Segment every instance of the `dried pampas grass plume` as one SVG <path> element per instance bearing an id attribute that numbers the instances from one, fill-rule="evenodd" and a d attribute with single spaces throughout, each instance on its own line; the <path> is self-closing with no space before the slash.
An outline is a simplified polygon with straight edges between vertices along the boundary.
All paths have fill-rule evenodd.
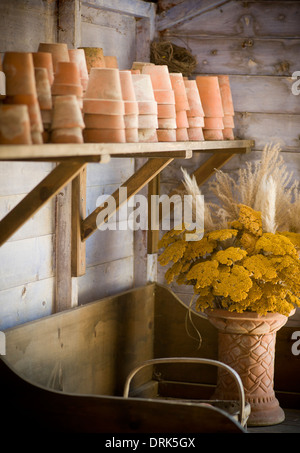
<path id="1" fill-rule="evenodd" d="M 285 231 L 300 232 L 300 200 L 299 185 L 297 181 L 292 182 L 293 174 L 288 171 L 283 158 L 280 154 L 280 144 L 267 144 L 261 154 L 261 159 L 254 162 L 246 162 L 245 167 L 239 170 L 236 179 L 221 170 L 216 170 L 215 180 L 209 184 L 209 188 L 217 199 L 218 203 L 205 204 L 205 216 L 204 223 L 206 231 L 227 228 L 229 223 L 239 218 L 239 205 L 243 204 L 261 212 L 264 231 L 274 233 L 278 231 Z M 194 177 L 192 179 L 183 168 L 184 184 L 187 193 L 194 195 L 201 193 Z"/>

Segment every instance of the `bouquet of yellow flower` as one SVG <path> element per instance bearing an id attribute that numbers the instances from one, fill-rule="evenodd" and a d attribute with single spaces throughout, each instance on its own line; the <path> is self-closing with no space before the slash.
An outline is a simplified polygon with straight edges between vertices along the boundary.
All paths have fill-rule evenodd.
<path id="1" fill-rule="evenodd" d="M 202 311 L 208 308 L 220 308 L 238 312 L 249 311 L 264 315 L 268 312 L 276 312 L 288 316 L 295 307 L 300 305 L 300 227 L 297 223 L 297 215 L 300 223 L 300 199 L 297 183 L 288 188 L 290 181 L 282 160 L 279 156 L 279 147 L 265 147 L 260 164 L 255 164 L 254 170 L 250 163 L 246 171 L 240 169 L 238 184 L 229 176 L 219 171 L 211 189 L 221 200 L 221 206 L 205 205 L 205 233 L 200 241 L 186 241 L 186 235 L 191 233 L 183 222 L 181 229 L 174 228 L 163 235 L 158 246 L 164 249 L 159 258 L 160 265 L 173 263 L 164 276 L 169 284 L 175 279 L 178 284 L 192 285 L 197 296 L 196 309 Z M 184 173 L 186 190 L 191 194 L 200 194 L 199 189 L 195 187 L 195 182 Z"/>

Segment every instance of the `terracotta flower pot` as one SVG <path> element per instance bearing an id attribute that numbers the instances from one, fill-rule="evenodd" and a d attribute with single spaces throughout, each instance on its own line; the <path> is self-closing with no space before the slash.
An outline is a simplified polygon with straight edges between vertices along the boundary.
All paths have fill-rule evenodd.
<path id="1" fill-rule="evenodd" d="M 188 123 L 190 128 L 199 128 L 197 127 L 203 128 L 204 126 L 204 117 L 189 117 L 188 115 Z"/>
<path id="2" fill-rule="evenodd" d="M 138 108 L 139 114 L 146 114 L 153 115 L 157 115 L 158 104 L 154 101 L 137 101 L 138 103 Z"/>
<path id="3" fill-rule="evenodd" d="M 64 128 L 56 129 L 51 132 L 51 142 L 54 143 L 75 143 L 80 144 L 84 142 L 83 140 L 82 129 L 78 127 L 79 128 L 73 127 L 75 128 Z"/>
<path id="4" fill-rule="evenodd" d="M 92 99 L 102 99 L 115 100 L 122 101 L 122 92 L 119 71 L 118 69 L 110 68 L 92 68 L 90 72 L 89 81 L 87 89 L 85 94 L 85 98 Z"/>
<path id="5" fill-rule="evenodd" d="M 58 62 L 66 62 L 70 61 L 69 57 L 68 48 L 67 44 L 63 43 L 40 43 L 38 49 L 39 52 L 47 52 L 52 54 L 53 68 L 54 74 L 56 71 L 56 67 Z"/>
<path id="6" fill-rule="evenodd" d="M 124 102 L 125 114 L 130 115 L 137 114 L 139 113 L 138 104 L 136 100 L 136 98 L 133 84 L 131 72 L 128 70 L 124 70 L 119 72 L 121 85 L 122 95 Z"/>
<path id="7" fill-rule="evenodd" d="M 154 90 L 154 95 L 155 101 L 159 104 L 171 104 L 175 105 L 175 95 L 173 90 Z"/>
<path id="8" fill-rule="evenodd" d="M 176 119 L 174 118 L 158 118 L 158 128 L 161 129 L 176 129 L 177 127 L 176 123 Z"/>
<path id="9" fill-rule="evenodd" d="M 136 61 L 132 63 L 131 71 L 139 71 L 141 72 L 144 66 L 154 66 L 154 63 L 148 62 L 140 62 Z"/>
<path id="10" fill-rule="evenodd" d="M 251 404 L 251 411 L 248 421 L 248 426 L 263 426 L 281 423 L 285 417 L 283 411 L 280 407 L 273 388 L 276 333 L 287 321 L 287 317 L 277 313 L 269 313 L 265 316 L 260 316 L 255 313 L 237 313 L 218 309 L 207 311 L 208 319 L 218 330 L 218 357 L 220 361 L 232 367 L 239 375 L 243 383 L 246 401 Z M 238 393 L 231 376 L 224 369 L 219 369 L 217 386 L 214 398 L 226 400 L 238 400 Z"/>
<path id="11" fill-rule="evenodd" d="M 221 96 L 223 109 L 225 115 L 229 115 L 234 116 L 234 109 L 231 90 L 230 85 L 229 76 L 227 75 L 218 75 L 218 78 Z"/>
<path id="12" fill-rule="evenodd" d="M 46 68 L 35 68 L 35 75 L 37 94 L 39 105 L 41 110 L 51 110 L 52 106 L 52 103 L 51 88 L 48 76 L 48 73 Z"/>
<path id="13" fill-rule="evenodd" d="M 64 85 L 77 85 L 77 86 L 81 85 L 80 75 L 79 70 L 77 63 L 72 62 L 68 61 L 70 62 L 58 62 L 56 66 L 56 71 L 53 84 Z"/>
<path id="14" fill-rule="evenodd" d="M 223 118 L 211 117 L 205 117 L 204 120 L 204 128 L 207 129 L 224 129 Z"/>
<path id="15" fill-rule="evenodd" d="M 157 129 L 153 128 L 154 129 L 138 129 L 138 141 L 141 142 L 157 142 L 158 140 L 158 138 Z"/>
<path id="16" fill-rule="evenodd" d="M 189 139 L 189 141 L 200 141 L 204 140 L 203 129 L 200 127 L 195 127 L 197 128 L 191 127 L 190 126 L 187 130 L 188 135 Z"/>
<path id="17" fill-rule="evenodd" d="M 87 128 L 83 130 L 84 141 L 88 143 L 125 143 L 126 141 L 125 129 L 87 129 Z"/>
<path id="18" fill-rule="evenodd" d="M 187 114 L 185 110 L 181 110 L 183 111 L 177 111 L 176 114 L 176 120 L 177 128 L 188 128 L 189 126 L 187 116 Z"/>
<path id="19" fill-rule="evenodd" d="M 79 108 L 77 100 L 73 94 L 68 96 L 60 96 L 56 98 L 53 106 L 52 127 L 51 125 L 52 130 L 56 129 L 67 128 L 84 128 L 85 126 L 80 108 Z"/>
<path id="20" fill-rule="evenodd" d="M 68 52 L 69 54 L 70 62 L 75 63 L 77 64 L 79 72 L 81 84 L 84 92 L 86 90 L 88 82 L 88 72 L 86 60 L 85 55 L 85 53 L 83 49 L 69 49 Z"/>
<path id="21" fill-rule="evenodd" d="M 157 137 L 159 142 L 176 142 L 176 129 L 157 129 Z"/>
<path id="22" fill-rule="evenodd" d="M 131 115 L 124 115 L 125 130 L 126 129 L 138 129 L 139 120 L 139 115 L 133 114 L 134 115 L 129 114 Z"/>
<path id="23" fill-rule="evenodd" d="M 91 114 L 85 114 L 84 117 L 84 121 L 86 128 L 92 129 L 96 128 L 103 129 L 124 129 L 125 127 L 124 117 L 123 115 L 119 115 Z"/>
<path id="24" fill-rule="evenodd" d="M 176 120 L 176 112 L 175 105 L 173 104 L 157 104 L 157 110 L 158 118 L 175 118 Z"/>
<path id="25" fill-rule="evenodd" d="M 70 95 L 74 95 L 79 98 L 82 98 L 83 92 L 82 86 L 81 85 L 77 85 L 57 84 L 53 83 L 51 90 L 52 96 Z"/>
<path id="26" fill-rule="evenodd" d="M 0 144 L 32 144 L 30 129 L 30 120 L 28 112 L 27 106 L 23 105 L 0 105 Z"/>
<path id="27" fill-rule="evenodd" d="M 225 128 L 234 128 L 234 121 L 233 116 L 228 115 L 224 115 L 223 121 L 224 127 Z"/>
<path id="28" fill-rule="evenodd" d="M 153 88 L 154 92 L 156 90 L 164 90 L 168 91 L 172 90 L 172 86 L 170 78 L 169 70 L 167 65 L 144 65 L 142 68 L 142 73 L 150 75 Z"/>
<path id="29" fill-rule="evenodd" d="M 186 91 L 183 77 L 181 73 L 170 73 L 170 77 L 173 90 L 174 90 L 176 111 L 180 111 L 185 110 L 189 110 L 189 105 Z"/>
<path id="30" fill-rule="evenodd" d="M 117 69 L 119 68 L 117 58 L 116 56 L 104 56 L 105 64 L 107 68 L 113 68 Z"/>
<path id="31" fill-rule="evenodd" d="M 35 68 L 45 68 L 47 71 L 49 81 L 50 85 L 51 86 L 54 80 L 53 67 L 52 54 L 49 52 L 34 52 L 33 54 L 32 52 L 33 59 L 33 63 Z"/>
<path id="32" fill-rule="evenodd" d="M 149 74 L 132 74 L 132 78 L 136 99 L 138 101 L 148 101 L 155 102 L 154 93 L 152 84 L 151 79 Z"/>
<path id="33" fill-rule="evenodd" d="M 205 140 L 214 141 L 214 140 L 218 141 L 219 140 L 223 140 L 223 130 L 221 129 L 207 129 L 203 128 L 203 135 Z"/>
<path id="34" fill-rule="evenodd" d="M 41 111 L 38 102 L 37 95 L 32 95 L 24 95 L 6 96 L 5 101 L 6 104 L 23 105 L 27 105 L 30 121 L 31 127 L 31 131 L 43 132 L 43 125 L 41 115 Z"/>
<path id="35" fill-rule="evenodd" d="M 189 106 L 189 110 L 187 112 L 187 116 L 190 117 L 203 117 L 204 113 L 202 105 L 201 100 L 197 86 L 196 80 L 184 80 Z"/>
<path id="36" fill-rule="evenodd" d="M 123 100 L 95 99 L 89 99 L 83 98 L 83 112 L 91 114 L 97 114 L 118 115 L 124 115 L 125 111 L 124 110 L 124 104 Z"/>
<path id="37" fill-rule="evenodd" d="M 128 143 L 135 143 L 139 142 L 139 138 L 138 129 L 136 128 L 127 128 L 129 129 L 125 129 L 125 135 L 127 144 Z"/>
<path id="38" fill-rule="evenodd" d="M 6 77 L 6 96 L 24 95 L 22 94 L 30 95 L 28 94 L 37 96 L 35 81 L 33 59 L 32 54 L 27 52 L 5 52 L 3 60 L 3 71 Z"/>
<path id="39" fill-rule="evenodd" d="M 158 126 L 158 122 L 157 115 L 138 115 L 138 128 L 140 129 L 144 129 L 148 128 L 150 129 L 157 128 Z"/>
<path id="40" fill-rule="evenodd" d="M 188 129 L 186 128 L 177 128 L 176 131 L 176 141 L 188 141 L 189 139 L 188 133 Z"/>
<path id="41" fill-rule="evenodd" d="M 217 76 L 197 76 L 196 81 L 205 117 L 223 117 L 224 115 L 221 96 L 219 84 Z"/>
<path id="42" fill-rule="evenodd" d="M 91 69 L 94 68 L 105 68 L 106 66 L 102 48 L 94 47 L 79 47 L 84 50 L 85 54 L 88 73 L 90 73 Z"/>
<path id="43" fill-rule="evenodd" d="M 232 128 L 224 128 L 222 132 L 223 132 L 223 136 L 224 140 L 234 140 L 234 134 Z"/>

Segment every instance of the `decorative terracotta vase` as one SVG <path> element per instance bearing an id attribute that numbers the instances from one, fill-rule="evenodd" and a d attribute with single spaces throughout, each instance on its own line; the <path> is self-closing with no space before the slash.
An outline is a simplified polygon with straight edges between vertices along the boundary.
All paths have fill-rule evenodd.
<path id="1" fill-rule="evenodd" d="M 91 70 L 93 68 L 105 68 L 106 66 L 102 48 L 94 47 L 80 47 L 80 49 L 83 49 L 85 53 L 87 68 L 89 74 Z"/>
<path id="2" fill-rule="evenodd" d="M 104 60 L 105 62 L 106 68 L 113 68 L 117 69 L 119 68 L 117 58 L 116 56 L 104 56 Z"/>
<path id="3" fill-rule="evenodd" d="M 251 405 L 251 411 L 248 421 L 248 426 L 266 426 L 280 423 L 284 420 L 285 416 L 275 396 L 273 386 L 276 333 L 287 321 L 287 317 L 277 313 L 269 313 L 265 316 L 259 316 L 258 314 L 249 312 L 241 313 L 230 312 L 226 310 L 215 309 L 217 310 L 207 310 L 208 319 L 218 330 L 218 357 L 220 361 L 230 366 L 238 373 L 242 380 L 245 392 L 246 401 Z M 238 400 L 238 393 L 232 378 L 226 371 L 219 369 L 217 385 L 213 399 Z"/>
<path id="4" fill-rule="evenodd" d="M 63 43 L 40 43 L 38 49 L 39 52 L 47 52 L 52 54 L 53 68 L 54 74 L 56 71 L 56 67 L 58 62 L 62 62 L 63 61 L 67 62 L 70 61 L 68 52 L 68 48 L 67 44 Z"/>
<path id="5" fill-rule="evenodd" d="M 45 68 L 47 71 L 49 81 L 50 85 L 51 86 L 54 80 L 52 54 L 48 52 L 34 52 L 33 54 L 32 52 L 33 59 L 33 63 L 35 68 Z"/>
<path id="6" fill-rule="evenodd" d="M 0 105 L 0 144 L 32 144 L 30 121 L 27 105 Z"/>
<path id="7" fill-rule="evenodd" d="M 69 49 L 68 52 L 69 54 L 70 62 L 75 63 L 77 64 L 79 72 L 81 84 L 84 92 L 86 90 L 88 82 L 88 72 L 86 60 L 85 53 L 83 49 Z"/>

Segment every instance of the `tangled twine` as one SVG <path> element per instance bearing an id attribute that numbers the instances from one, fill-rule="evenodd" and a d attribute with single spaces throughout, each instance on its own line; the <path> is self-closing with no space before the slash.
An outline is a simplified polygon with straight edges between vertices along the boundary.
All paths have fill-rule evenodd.
<path id="1" fill-rule="evenodd" d="M 186 48 L 178 46 L 168 41 L 161 41 L 157 42 L 151 42 L 151 62 L 158 65 L 167 65 L 169 69 L 169 72 L 178 72 L 183 74 L 183 76 L 190 76 L 194 70 L 197 64 L 197 60 Z"/>

